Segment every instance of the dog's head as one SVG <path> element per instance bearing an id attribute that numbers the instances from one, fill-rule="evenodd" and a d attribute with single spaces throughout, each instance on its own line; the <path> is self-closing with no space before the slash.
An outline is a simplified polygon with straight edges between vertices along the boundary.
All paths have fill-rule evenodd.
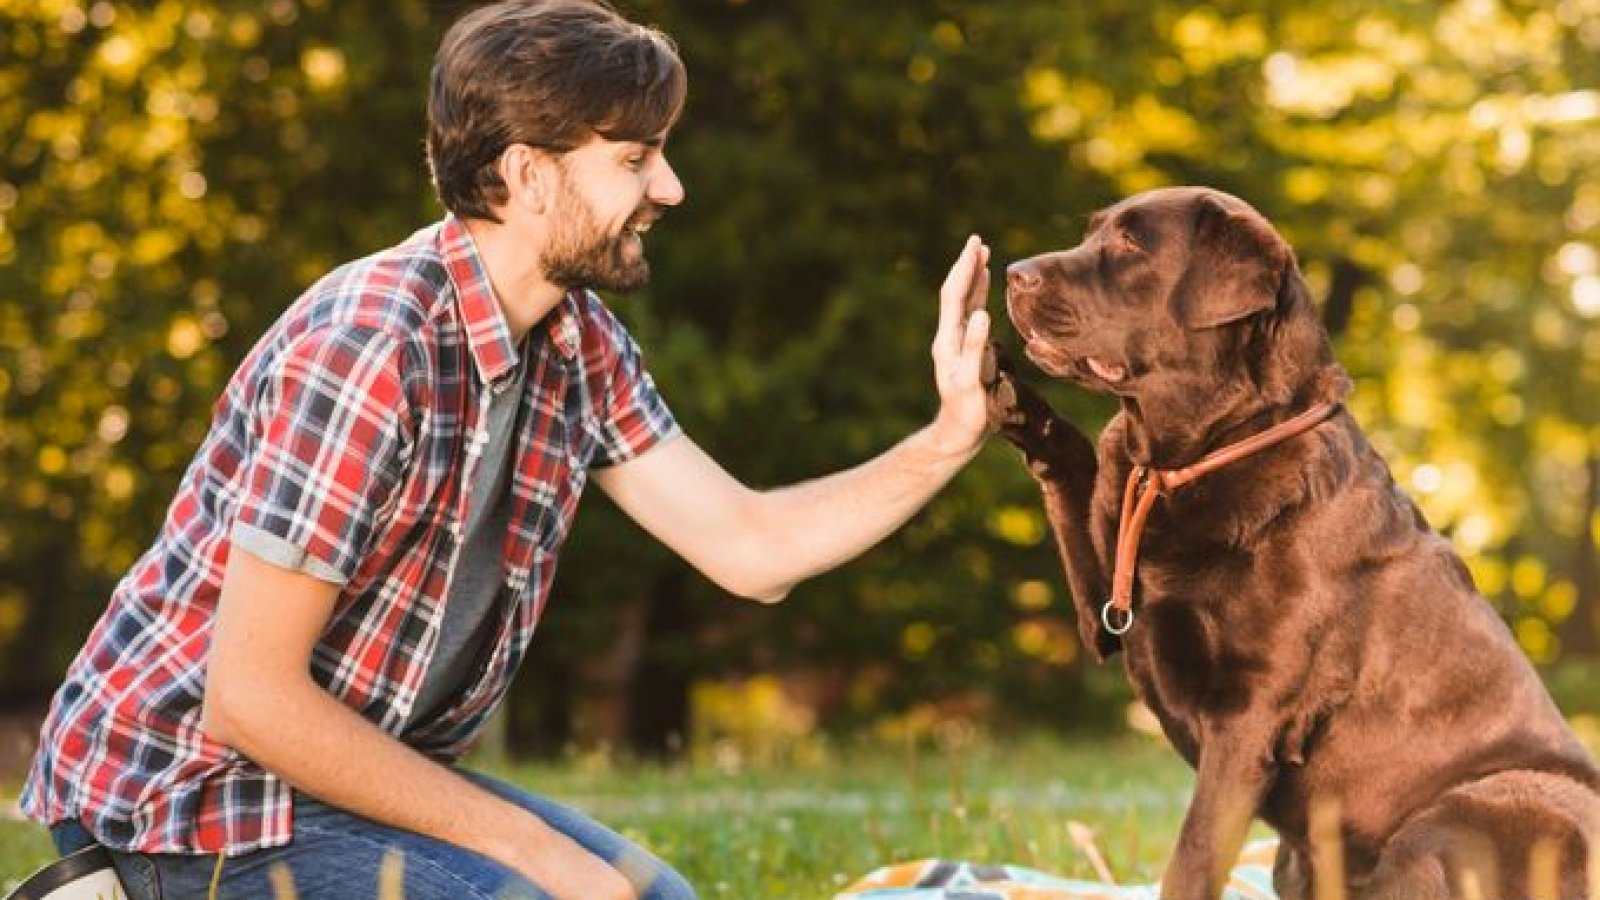
<path id="1" fill-rule="evenodd" d="M 1009 267 L 1006 296 L 1010 318 L 1025 342 L 1027 356 L 1048 374 L 1073 381 L 1090 390 L 1120 396 L 1135 428 L 1144 462 L 1170 463 L 1160 445 L 1175 453 L 1204 445 L 1215 433 L 1269 408 L 1343 398 L 1345 380 L 1337 371 L 1290 248 L 1261 214 L 1235 197 L 1208 188 L 1177 187 L 1141 193 L 1093 215 L 1079 246 L 1018 261 Z"/>

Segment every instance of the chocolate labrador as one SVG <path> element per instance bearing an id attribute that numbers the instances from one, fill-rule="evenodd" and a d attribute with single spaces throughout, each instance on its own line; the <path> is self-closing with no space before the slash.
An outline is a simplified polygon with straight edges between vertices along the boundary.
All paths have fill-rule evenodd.
<path id="1" fill-rule="evenodd" d="M 1335 361 L 1290 248 L 1263 217 L 1236 197 L 1200 187 L 1142 193 L 1095 214 L 1080 245 L 1017 262 L 1008 269 L 1007 306 L 1028 358 L 1047 374 L 1121 401 L 1096 447 L 1003 367 L 991 381 L 991 414 L 1038 480 L 1077 611 L 1081 640 L 1098 661 L 1120 651 L 1134 689 L 1197 775 L 1194 793 L 1163 882 L 1163 898 L 1216 898 L 1256 816 L 1276 829 L 1281 839 L 1274 880 L 1284 900 L 1319 897 L 1338 880 L 1356 900 L 1442 900 L 1474 891 L 1483 898 L 1586 897 L 1585 868 L 1600 825 L 1600 772 L 1571 731 L 1500 618 L 1478 592 L 1450 544 L 1432 531 L 1342 404 L 1351 382 Z"/>

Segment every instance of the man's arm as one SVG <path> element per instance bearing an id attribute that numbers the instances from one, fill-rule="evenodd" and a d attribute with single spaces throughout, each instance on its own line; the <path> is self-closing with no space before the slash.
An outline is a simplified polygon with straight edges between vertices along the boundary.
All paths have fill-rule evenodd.
<path id="1" fill-rule="evenodd" d="M 686 437 L 673 440 L 630 461 L 597 471 L 594 479 L 626 513 L 715 582 L 738 595 L 770 602 L 782 599 L 795 584 L 849 560 L 894 531 L 927 502 L 979 450 L 986 428 L 986 398 L 980 375 L 990 322 L 983 308 L 988 288 L 988 248 L 975 237 L 969 239 L 940 291 L 940 319 L 932 350 L 941 408 L 934 421 L 883 454 L 849 470 L 774 491 L 756 491 L 744 486 Z"/>
<path id="2" fill-rule="evenodd" d="M 514 869 L 561 900 L 631 900 L 635 895 L 622 875 L 527 811 L 490 793 L 401 743 L 346 707 L 312 680 L 309 673 L 311 652 L 330 619 L 339 590 L 336 585 L 265 562 L 235 546 L 225 571 L 207 670 L 203 726 L 208 737 L 233 748 L 296 787 L 338 808 L 478 852 Z"/>

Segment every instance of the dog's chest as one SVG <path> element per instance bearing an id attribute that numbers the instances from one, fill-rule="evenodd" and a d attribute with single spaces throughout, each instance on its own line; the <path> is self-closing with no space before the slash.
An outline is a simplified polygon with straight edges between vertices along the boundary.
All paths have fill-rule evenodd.
<path id="1" fill-rule="evenodd" d="M 1230 717 L 1247 709 L 1272 679 L 1266 624 L 1241 615 L 1235 605 L 1251 605 L 1243 596 L 1228 596 L 1216 582 L 1234 580 L 1223 563 L 1204 571 L 1189 570 L 1179 575 L 1166 566 L 1150 565 L 1141 580 L 1133 626 L 1123 638 L 1126 670 L 1142 701 L 1158 716 L 1172 741 L 1188 757 L 1197 746 L 1201 723 Z"/>

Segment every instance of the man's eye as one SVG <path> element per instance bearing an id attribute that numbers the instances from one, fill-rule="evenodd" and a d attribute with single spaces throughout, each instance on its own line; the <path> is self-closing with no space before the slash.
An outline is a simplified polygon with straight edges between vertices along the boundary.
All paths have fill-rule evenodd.
<path id="1" fill-rule="evenodd" d="M 625 159 L 624 163 L 627 168 L 632 171 L 639 171 L 643 167 L 645 160 L 643 156 L 633 156 Z"/>
<path id="2" fill-rule="evenodd" d="M 1117 246 L 1119 250 L 1131 252 L 1142 252 L 1143 248 L 1133 236 L 1126 230 L 1119 230 L 1117 237 Z"/>

